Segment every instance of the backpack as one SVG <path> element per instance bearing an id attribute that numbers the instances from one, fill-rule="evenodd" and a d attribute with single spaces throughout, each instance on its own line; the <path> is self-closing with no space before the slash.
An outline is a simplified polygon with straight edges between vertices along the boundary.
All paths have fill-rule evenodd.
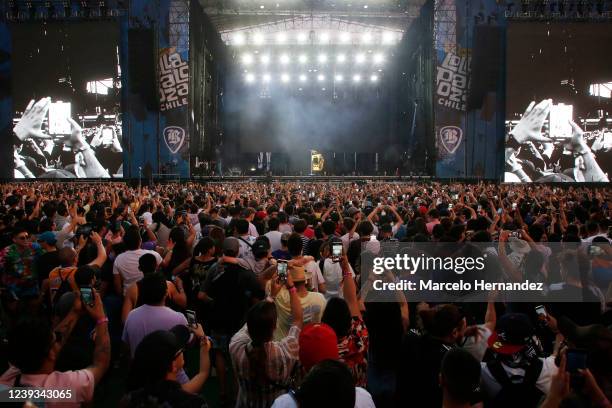
<path id="1" fill-rule="evenodd" d="M 56 291 L 52 295 L 52 300 L 53 310 L 56 306 L 63 294 L 70 292 L 72 292 L 72 288 L 69 280 L 70 274 L 65 278 L 62 275 L 62 271 L 66 268 L 60 268 L 58 272 L 59 277 L 61 281 L 60 285 Z"/>
<path id="2" fill-rule="evenodd" d="M 525 370 L 524 376 L 518 381 L 519 378 L 513 378 L 508 375 L 498 360 L 493 360 L 487 363 L 487 367 L 494 378 L 502 387 L 499 393 L 489 401 L 486 407 L 505 408 L 515 407 L 528 408 L 537 407 L 539 402 L 544 394 L 535 386 L 542 370 L 543 364 L 540 359 L 533 359 Z"/>

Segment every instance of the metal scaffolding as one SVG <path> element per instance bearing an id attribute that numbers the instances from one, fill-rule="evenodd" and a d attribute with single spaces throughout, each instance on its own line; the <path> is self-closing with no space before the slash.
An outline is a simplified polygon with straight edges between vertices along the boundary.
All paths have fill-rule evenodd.
<path id="1" fill-rule="evenodd" d="M 456 48 L 457 40 L 456 29 L 457 17 L 456 0 L 434 0 L 434 29 L 435 49 L 444 49 L 448 52 L 456 53 Z"/>
<path id="2" fill-rule="evenodd" d="M 169 15 L 169 45 L 175 47 L 178 53 L 188 52 L 189 48 L 189 4 L 188 0 L 173 0 L 170 2 Z"/>

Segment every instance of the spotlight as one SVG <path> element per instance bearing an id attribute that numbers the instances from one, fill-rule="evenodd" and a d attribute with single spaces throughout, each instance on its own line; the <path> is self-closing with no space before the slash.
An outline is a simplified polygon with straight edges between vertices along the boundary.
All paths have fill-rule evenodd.
<path id="1" fill-rule="evenodd" d="M 318 61 L 319 63 L 323 63 L 327 62 L 327 56 L 324 54 L 320 54 L 318 57 Z"/>
<path id="2" fill-rule="evenodd" d="M 307 76 L 305 74 L 301 74 L 299 77 L 300 82 L 305 82 L 307 80 Z"/>
<path id="3" fill-rule="evenodd" d="M 343 43 L 349 43 L 351 39 L 351 37 L 350 33 L 346 32 L 342 32 L 340 36 L 340 41 Z"/>
<path id="4" fill-rule="evenodd" d="M 262 78 L 264 83 L 265 81 L 266 83 L 270 82 L 271 78 L 272 77 L 268 74 L 264 74 Z"/>
<path id="5" fill-rule="evenodd" d="M 302 32 L 301 32 L 297 34 L 297 41 L 300 43 L 305 43 L 307 41 L 308 37 L 306 33 Z"/>
<path id="6" fill-rule="evenodd" d="M 360 82 L 361 80 L 361 76 L 357 74 L 356 73 L 353 77 L 353 82 Z"/>
<path id="7" fill-rule="evenodd" d="M 395 33 L 390 31 L 385 31 L 382 36 L 383 44 L 391 44 L 394 42 L 395 38 Z"/>
<path id="8" fill-rule="evenodd" d="M 317 79 L 320 83 L 321 82 L 325 80 L 325 76 L 323 74 L 319 74 L 317 77 Z"/>
<path id="9" fill-rule="evenodd" d="M 346 60 L 346 56 L 343 54 L 339 54 L 337 57 L 337 62 L 340 63 L 344 63 Z"/>
<path id="10" fill-rule="evenodd" d="M 371 33 L 367 32 L 363 34 L 362 39 L 363 43 L 367 44 L 371 43 L 372 39 L 372 37 Z"/>
<path id="11" fill-rule="evenodd" d="M 270 59 L 269 55 L 262 55 L 260 59 L 262 64 L 264 65 L 268 65 L 270 61 Z"/>
<path id="12" fill-rule="evenodd" d="M 242 63 L 245 65 L 249 65 L 253 63 L 253 56 L 250 54 L 244 54 L 242 57 Z"/>
<path id="13" fill-rule="evenodd" d="M 239 46 L 244 45 L 245 41 L 245 37 L 243 33 L 235 33 L 233 37 L 233 44 L 237 46 Z"/>
<path id="14" fill-rule="evenodd" d="M 360 64 L 365 62 L 365 55 L 363 54 L 357 54 L 355 58 L 356 63 Z"/>
<path id="15" fill-rule="evenodd" d="M 325 32 L 322 32 L 319 37 L 321 43 L 325 43 L 329 41 L 329 34 Z"/>
<path id="16" fill-rule="evenodd" d="M 288 83 L 290 79 L 290 76 L 287 74 L 282 74 L 281 77 L 281 81 L 284 83 Z"/>
<path id="17" fill-rule="evenodd" d="M 371 75 L 370 80 L 372 82 L 376 82 L 378 80 L 378 76 L 376 75 Z"/>
<path id="18" fill-rule="evenodd" d="M 280 56 L 280 63 L 284 65 L 287 65 L 289 62 L 289 56 L 286 54 L 284 54 Z"/>
<path id="19" fill-rule="evenodd" d="M 255 78 L 254 74 L 249 74 L 251 73 L 247 74 L 246 73 L 245 79 L 247 83 L 253 83 L 255 79 Z"/>
<path id="20" fill-rule="evenodd" d="M 335 81 L 338 82 L 342 82 L 343 80 L 344 79 L 342 74 L 339 74 L 335 75 Z"/>
<path id="21" fill-rule="evenodd" d="M 287 38 L 285 33 L 278 33 L 276 37 L 277 42 L 280 44 L 282 44 L 286 42 Z"/>
<path id="22" fill-rule="evenodd" d="M 263 44 L 264 42 L 264 37 L 262 33 L 261 33 L 258 32 L 253 35 L 253 40 L 254 44 L 259 45 Z"/>
<path id="23" fill-rule="evenodd" d="M 384 60 L 384 58 L 382 54 L 375 54 L 373 58 L 374 63 L 379 64 L 381 64 Z"/>
<path id="24" fill-rule="evenodd" d="M 298 57 L 298 59 L 299 63 L 304 64 L 306 63 L 308 59 L 306 55 L 303 54 Z"/>

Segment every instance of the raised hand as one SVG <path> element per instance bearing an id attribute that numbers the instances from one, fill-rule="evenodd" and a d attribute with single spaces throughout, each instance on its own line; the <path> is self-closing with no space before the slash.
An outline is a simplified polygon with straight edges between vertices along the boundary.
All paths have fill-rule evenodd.
<path id="1" fill-rule="evenodd" d="M 24 112 L 19 122 L 15 126 L 13 130 L 16 135 L 22 142 L 29 138 L 46 139 L 52 139 L 50 135 L 43 133 L 41 129 L 43 121 L 48 111 L 51 101 L 52 100 L 48 97 L 40 99 L 38 102 L 31 100 Z"/>
<path id="2" fill-rule="evenodd" d="M 534 101 L 531 102 L 521 119 L 514 129 L 511 131 L 511 135 L 515 138 L 518 143 L 522 144 L 529 141 L 542 142 L 550 142 L 551 140 L 541 135 L 542 127 L 550 111 L 552 104 L 552 99 L 546 99 L 535 105 Z"/>

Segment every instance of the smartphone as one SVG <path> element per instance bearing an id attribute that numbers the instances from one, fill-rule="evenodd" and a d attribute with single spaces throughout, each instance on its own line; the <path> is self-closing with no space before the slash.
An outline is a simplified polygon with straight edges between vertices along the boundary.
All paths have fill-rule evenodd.
<path id="1" fill-rule="evenodd" d="M 370 241 L 375 241 L 377 240 L 377 236 L 375 235 L 371 235 L 370 237 Z"/>
<path id="2" fill-rule="evenodd" d="M 497 214 L 501 215 L 503 210 L 502 208 L 498 208 L 497 210 Z"/>
<path id="3" fill-rule="evenodd" d="M 590 244 L 588 248 L 588 255 L 591 256 L 600 256 L 604 255 L 604 253 L 603 249 L 599 246 L 594 244 Z"/>
<path id="4" fill-rule="evenodd" d="M 186 309 L 184 313 L 185 315 L 189 326 L 194 327 L 197 325 L 197 320 L 196 313 L 195 311 Z"/>
<path id="5" fill-rule="evenodd" d="M 49 133 L 53 135 L 71 135 L 71 125 L 68 119 L 71 118 L 71 103 L 59 101 L 50 104 L 49 109 Z"/>
<path id="6" fill-rule="evenodd" d="M 95 300 L 92 288 L 88 286 L 84 286 L 79 288 L 82 302 L 90 307 L 93 307 L 95 303 Z"/>
<path id="7" fill-rule="evenodd" d="M 459 196 L 458 194 L 454 194 L 452 197 L 453 200 L 458 200 Z"/>
<path id="8" fill-rule="evenodd" d="M 571 348 L 567 350 L 566 354 L 567 362 L 566 367 L 566 371 L 572 374 L 577 374 L 579 369 L 587 369 L 587 351 L 584 349 L 575 349 Z"/>
<path id="9" fill-rule="evenodd" d="M 477 210 L 479 213 L 482 209 L 482 206 L 480 205 L 478 205 Z"/>
<path id="10" fill-rule="evenodd" d="M 340 259 L 342 255 L 343 247 L 342 243 L 333 243 L 332 246 L 332 261 L 335 262 L 339 262 Z"/>
<path id="11" fill-rule="evenodd" d="M 512 203 L 512 210 L 516 210 L 517 208 L 517 204 L 516 203 Z"/>
<path id="12" fill-rule="evenodd" d="M 277 266 L 277 270 L 279 282 L 283 284 L 287 282 L 287 271 L 288 265 L 286 262 L 282 261 L 279 260 Z"/>
<path id="13" fill-rule="evenodd" d="M 448 203 L 448 208 L 450 211 L 453 207 L 453 204 L 451 203 L 449 205 Z"/>
<path id="14" fill-rule="evenodd" d="M 545 317 L 547 316 L 547 313 L 544 305 L 539 305 L 535 307 L 536 314 L 540 317 L 540 316 Z"/>
<path id="15" fill-rule="evenodd" d="M 573 117 L 573 105 L 568 105 L 562 103 L 551 106 L 550 115 L 550 126 L 549 133 L 551 138 L 556 139 L 566 139 L 572 137 L 572 128 L 570 122 Z"/>

